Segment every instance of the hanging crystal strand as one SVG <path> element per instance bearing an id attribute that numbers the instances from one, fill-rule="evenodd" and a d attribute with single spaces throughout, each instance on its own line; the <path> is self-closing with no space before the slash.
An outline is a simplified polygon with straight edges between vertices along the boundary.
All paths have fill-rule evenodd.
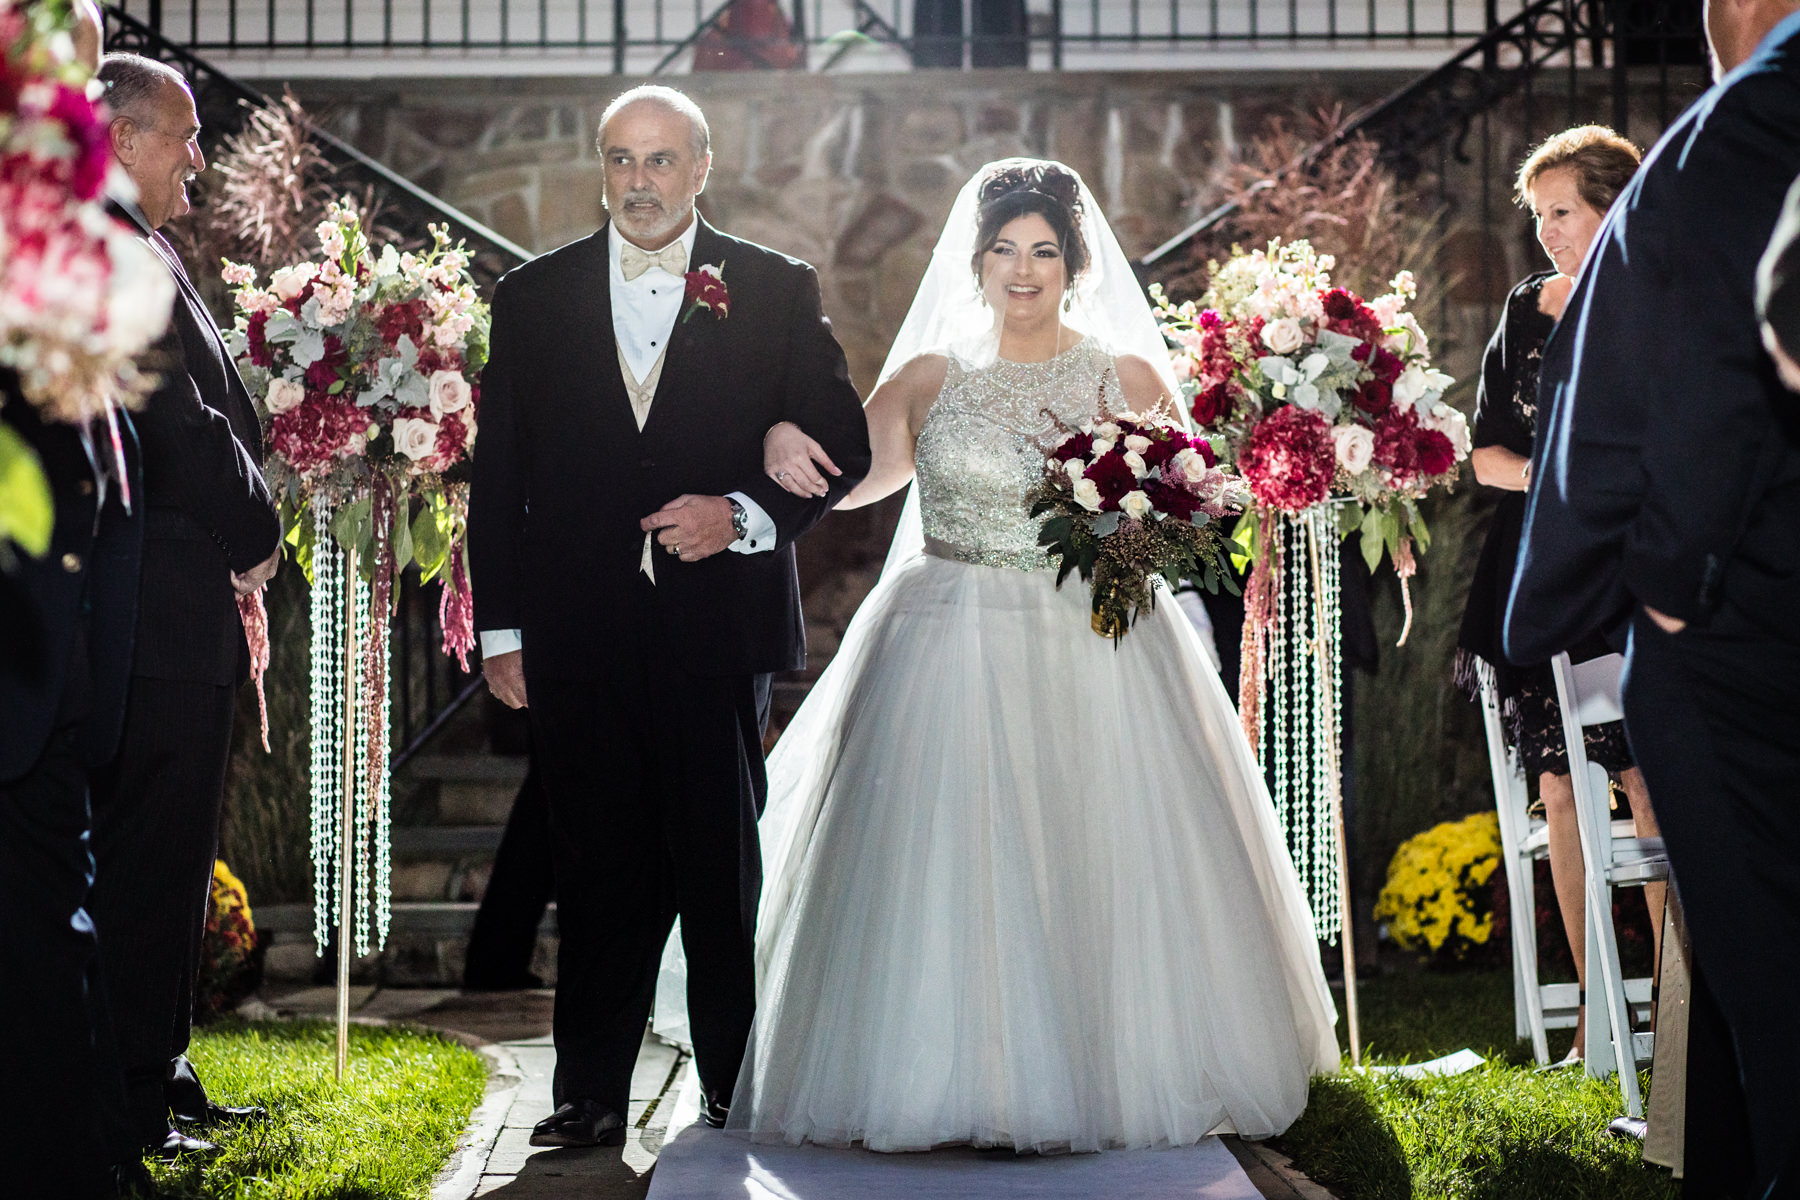
<path id="1" fill-rule="evenodd" d="M 370 954 L 370 908 L 369 904 L 370 864 L 370 812 L 373 799 L 369 767 L 370 723 L 362 709 L 369 701 L 365 693 L 353 733 L 355 741 L 356 785 L 355 875 L 354 879 L 355 913 L 355 946 L 358 957 Z M 353 581 L 355 600 L 355 623 L 359 645 L 366 647 L 372 633 L 368 583 L 359 577 Z M 349 936 L 349 931 L 342 931 L 340 936 Z"/>
<path id="2" fill-rule="evenodd" d="M 1267 638 L 1266 688 L 1268 692 L 1262 735 L 1274 762 L 1274 786 L 1277 815 L 1291 853 L 1294 845 L 1288 781 L 1288 740 L 1289 735 L 1287 641 L 1287 574 L 1284 553 L 1286 538 L 1284 517 L 1272 512 L 1269 516 L 1265 552 L 1274 556 L 1271 565 L 1271 581 L 1274 593 L 1272 621 Z"/>
<path id="3" fill-rule="evenodd" d="M 1313 719 L 1313 793 L 1310 798 L 1315 836 L 1312 869 L 1317 922 L 1322 939 L 1333 943 L 1341 927 L 1341 895 L 1335 807 L 1336 723 L 1332 715 L 1337 679 L 1337 612 L 1326 584 L 1337 568 L 1336 540 L 1330 527 L 1334 519 L 1329 505 L 1320 505 L 1308 513 L 1306 534 L 1310 564 L 1308 610 L 1317 652 L 1309 656 L 1310 692 L 1307 703 Z"/>
<path id="4" fill-rule="evenodd" d="M 389 772 L 391 704 L 391 640 L 387 635 L 388 613 L 382 610 L 374 615 L 383 627 L 379 645 L 378 669 L 381 681 L 379 710 L 371 724 L 372 735 L 377 743 L 371 759 L 375 773 L 373 796 L 374 882 L 370 898 L 375 934 L 375 950 L 384 950 L 390 926 L 391 906 L 391 794 Z"/>
<path id="5" fill-rule="evenodd" d="M 329 941 L 338 872 L 339 761 L 343 631 L 338 597 L 342 555 L 330 534 L 331 509 L 317 497 L 313 504 L 313 576 L 310 597 L 311 645 L 310 702 L 311 738 L 310 778 L 311 792 L 311 853 L 314 876 L 314 914 L 315 954 L 322 956 Z"/>
<path id="6" fill-rule="evenodd" d="M 1321 548 L 1322 611 L 1326 616 L 1325 643 L 1327 650 L 1325 661 L 1329 676 L 1324 713 L 1329 752 L 1326 756 L 1329 786 L 1323 791 L 1328 809 L 1333 796 L 1341 799 L 1343 771 L 1342 704 L 1343 657 L 1342 652 L 1341 557 L 1334 513 L 1327 509 L 1319 514 L 1317 536 Z M 1323 815 L 1331 834 L 1328 840 L 1334 854 L 1328 876 L 1337 882 L 1331 889 L 1336 928 L 1350 937 L 1350 914 L 1343 908 L 1345 891 L 1340 877 L 1342 860 L 1335 855 L 1338 837 L 1336 814 L 1326 810 Z"/>

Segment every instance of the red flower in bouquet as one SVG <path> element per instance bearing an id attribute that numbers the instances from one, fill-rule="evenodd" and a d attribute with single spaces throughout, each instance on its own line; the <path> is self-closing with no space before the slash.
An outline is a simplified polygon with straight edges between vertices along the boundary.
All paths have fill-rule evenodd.
<path id="1" fill-rule="evenodd" d="M 1335 464 L 1331 425 L 1319 412 L 1284 405 L 1255 425 L 1237 463 L 1258 503 L 1278 510 L 1296 513 L 1321 502 L 1329 495 Z"/>
<path id="2" fill-rule="evenodd" d="M 686 273 L 685 301 L 688 305 L 681 319 L 685 322 L 701 309 L 707 309 L 721 319 L 728 317 L 730 301 L 729 293 L 722 278 L 723 263 L 718 265 L 706 264 Z"/>
<path id="3" fill-rule="evenodd" d="M 311 390 L 299 405 L 272 418 L 270 426 L 270 448 L 286 460 L 295 472 L 303 477 L 313 474 L 343 458 L 361 454 L 367 443 L 370 416 L 350 401 Z"/>
<path id="4" fill-rule="evenodd" d="M 1091 464 L 1084 473 L 1084 477 L 1095 484 L 1099 492 L 1102 511 L 1117 510 L 1121 499 L 1138 486 L 1137 476 L 1127 461 L 1123 450 L 1116 447 Z"/>
<path id="5" fill-rule="evenodd" d="M 1450 438 L 1440 431 L 1422 427 L 1413 411 L 1393 410 L 1381 418 L 1376 427 L 1376 443 L 1373 458 L 1374 463 L 1385 470 L 1398 487 L 1411 487 L 1419 481 L 1446 473 L 1455 465 L 1458 455 Z"/>
<path id="6" fill-rule="evenodd" d="M 1196 393 L 1191 403 L 1191 414 L 1196 425 L 1203 427 L 1211 426 L 1231 413 L 1235 396 L 1230 383 L 1221 382 Z"/>

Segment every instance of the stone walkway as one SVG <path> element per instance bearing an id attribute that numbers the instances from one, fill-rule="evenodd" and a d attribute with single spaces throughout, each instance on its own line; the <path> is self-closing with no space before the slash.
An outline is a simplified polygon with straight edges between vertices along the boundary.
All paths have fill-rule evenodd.
<path id="1" fill-rule="evenodd" d="M 552 991 L 469 993 L 440 989 L 352 988 L 352 1019 L 367 1021 L 404 1021 L 464 1036 L 489 1060 L 492 1076 L 486 1098 L 473 1114 L 468 1135 L 433 1187 L 433 1200 L 474 1200 L 477 1196 L 515 1200 L 643 1200 L 690 1062 L 689 1057 L 647 1035 L 631 1084 L 628 1142 L 620 1149 L 542 1149 L 529 1146 L 531 1127 L 551 1110 L 551 1080 L 555 1058 L 550 1033 Z M 1224 1138 L 1247 1175 L 1267 1200 L 1330 1200 L 1330 1194 L 1295 1171 L 1285 1156 L 1265 1146 Z M 241 1015 L 328 1017 L 335 1013 L 335 992 L 329 988 L 308 988 L 251 1001 Z"/>

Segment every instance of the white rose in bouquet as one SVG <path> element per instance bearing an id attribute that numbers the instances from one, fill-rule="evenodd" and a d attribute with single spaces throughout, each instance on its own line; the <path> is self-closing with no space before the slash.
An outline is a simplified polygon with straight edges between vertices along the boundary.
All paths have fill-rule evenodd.
<path id="1" fill-rule="evenodd" d="M 1125 495 L 1120 502 L 1121 509 L 1127 516 L 1140 521 L 1146 518 L 1152 507 L 1149 498 L 1142 490 L 1133 490 Z"/>
<path id="2" fill-rule="evenodd" d="M 1375 444 L 1374 432 L 1363 425 L 1342 425 L 1333 430 L 1334 451 L 1337 462 L 1351 475 L 1361 474 L 1370 465 Z"/>
<path id="3" fill-rule="evenodd" d="M 435 451 L 439 428 L 436 423 L 425 419 L 400 417 L 393 422 L 393 436 L 396 450 L 414 461 L 425 459 Z"/>
<path id="4" fill-rule="evenodd" d="M 1146 462 L 1140 454 L 1134 451 L 1128 450 L 1124 456 L 1124 460 L 1133 472 L 1135 478 L 1142 479 L 1148 472 L 1148 467 Z"/>
<path id="5" fill-rule="evenodd" d="M 305 389 L 302 382 L 276 377 L 271 379 L 265 398 L 265 405 L 271 415 L 280 415 L 298 406 L 305 399 Z"/>
<path id="6" fill-rule="evenodd" d="M 1189 484 L 1198 484 L 1204 479 L 1210 469 L 1202 455 L 1191 449 L 1184 449 L 1175 455 L 1171 463 L 1180 474 L 1183 480 Z"/>
<path id="7" fill-rule="evenodd" d="M 1283 317 L 1270 322 L 1264 326 L 1261 336 L 1265 344 L 1277 355 L 1289 355 L 1295 353 L 1305 345 L 1305 338 L 1303 330 L 1298 320 L 1292 317 Z"/>
<path id="8" fill-rule="evenodd" d="M 317 272 L 317 266 L 310 262 L 304 262 L 299 264 L 278 269 L 272 275 L 269 289 L 283 302 L 295 299 L 314 278 Z"/>
<path id="9" fill-rule="evenodd" d="M 1149 438 L 1136 434 L 1125 436 L 1124 443 L 1127 451 L 1141 456 L 1152 444 Z"/>
<path id="10" fill-rule="evenodd" d="M 468 407 L 471 401 L 471 387 L 459 371 L 439 370 L 432 374 L 429 381 L 429 406 L 434 416 L 441 417 L 447 414 L 459 412 Z"/>
<path id="11" fill-rule="evenodd" d="M 1073 488 L 1073 497 L 1085 510 L 1096 512 L 1100 510 L 1100 497 L 1097 485 L 1093 480 L 1083 478 L 1075 481 Z"/>
<path id="12" fill-rule="evenodd" d="M 1064 469 L 1070 478 L 1072 482 L 1079 482 L 1082 478 L 1088 465 L 1085 460 L 1078 458 L 1073 458 L 1064 462 Z"/>

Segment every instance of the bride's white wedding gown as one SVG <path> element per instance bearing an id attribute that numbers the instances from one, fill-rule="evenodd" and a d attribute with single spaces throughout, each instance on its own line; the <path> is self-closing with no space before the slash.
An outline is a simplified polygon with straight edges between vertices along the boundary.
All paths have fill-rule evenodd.
<path id="1" fill-rule="evenodd" d="M 1310 1075 L 1336 1070 L 1335 1011 L 1318 963 L 1312 920 L 1234 709 L 1190 625 L 1168 597 L 1115 645 L 1090 631 L 1087 588 L 1075 577 L 1058 591 L 1023 499 L 1041 471 L 1047 407 L 1073 423 L 1094 413 L 1103 381 L 1116 397 L 1111 356 L 1090 337 L 1047 363 L 970 367 L 956 360 L 917 440 L 917 486 L 928 550 L 890 568 L 856 615 L 839 651 L 771 755 L 759 1013 L 727 1126 L 763 1139 L 912 1151 L 955 1142 L 1045 1151 L 1190 1145 L 1221 1126 L 1252 1137 L 1283 1131 L 1305 1107 Z"/>

